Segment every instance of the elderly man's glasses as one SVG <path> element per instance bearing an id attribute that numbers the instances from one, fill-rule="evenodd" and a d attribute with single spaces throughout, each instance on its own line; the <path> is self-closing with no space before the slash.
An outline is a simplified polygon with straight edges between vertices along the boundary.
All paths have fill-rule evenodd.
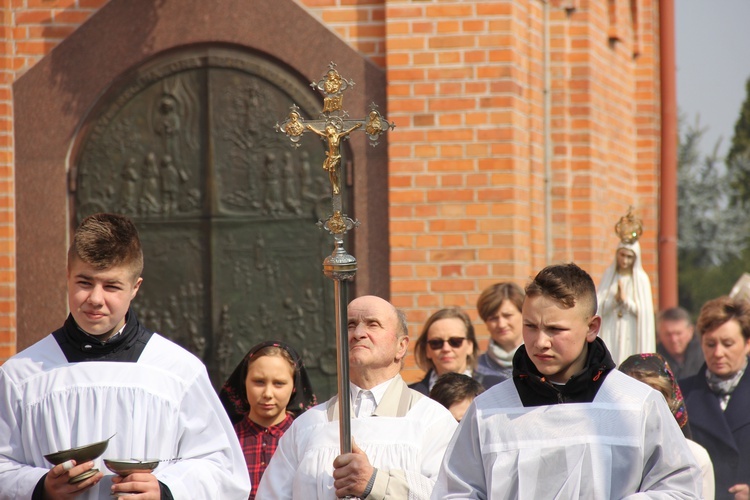
<path id="1" fill-rule="evenodd" d="M 466 337 L 452 337 L 446 340 L 444 339 L 436 339 L 428 340 L 427 343 L 431 349 L 436 350 L 442 349 L 445 342 L 448 342 L 449 345 L 454 348 L 458 348 L 461 347 L 466 339 Z"/>

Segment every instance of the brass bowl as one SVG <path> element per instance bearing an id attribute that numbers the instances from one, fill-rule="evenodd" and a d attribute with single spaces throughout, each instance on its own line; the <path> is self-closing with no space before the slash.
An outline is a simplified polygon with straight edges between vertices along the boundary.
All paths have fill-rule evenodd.
<path id="1" fill-rule="evenodd" d="M 111 437 L 106 440 L 53 453 L 45 455 L 44 456 L 49 462 L 55 465 L 58 465 L 71 459 L 76 461 L 76 464 L 81 464 L 95 459 L 102 455 L 106 449 L 111 438 Z"/>
<path id="2" fill-rule="evenodd" d="M 104 459 L 105 466 L 111 471 L 123 477 L 136 472 L 151 472 L 159 465 L 159 460 L 148 459 L 144 460 L 128 459 Z"/>
<path id="3" fill-rule="evenodd" d="M 45 455 L 44 456 L 48 461 L 54 465 L 58 465 L 69 460 L 75 460 L 76 464 L 81 464 L 95 459 L 102 455 L 106 449 L 110 440 L 114 435 L 103 441 L 93 443 Z M 69 483 L 74 484 L 80 482 L 93 476 L 99 471 L 96 467 L 69 479 Z"/>

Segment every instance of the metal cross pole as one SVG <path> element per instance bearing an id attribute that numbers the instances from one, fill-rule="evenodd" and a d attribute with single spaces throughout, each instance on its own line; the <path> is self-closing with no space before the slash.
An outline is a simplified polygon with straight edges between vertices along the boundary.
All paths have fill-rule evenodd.
<path id="1" fill-rule="evenodd" d="M 353 279 L 357 270 L 357 260 L 344 249 L 344 235 L 360 223 L 343 214 L 341 176 L 341 145 L 353 131 L 363 128 L 373 146 L 377 145 L 377 139 L 389 129 L 396 127 L 381 116 L 374 103 L 370 105 L 370 110 L 365 120 L 350 119 L 343 107 L 343 92 L 354 86 L 354 81 L 343 79 L 336 69 L 336 65 L 331 61 L 328 70 L 321 80 L 309 84 L 324 95 L 324 107 L 317 120 L 304 120 L 297 105 L 292 105 L 285 121 L 276 125 L 276 130 L 284 133 L 290 138 L 293 146 L 298 147 L 301 136 L 308 131 L 318 134 L 327 146 L 326 157 L 322 168 L 328 172 L 331 187 L 333 214 L 324 222 L 319 220 L 318 224 L 334 236 L 334 249 L 331 255 L 325 258 L 323 264 L 323 274 L 334 282 L 334 301 L 336 333 L 340 445 L 341 453 L 350 453 L 352 449 L 350 426 L 350 402 L 347 311 L 345 282 Z"/>

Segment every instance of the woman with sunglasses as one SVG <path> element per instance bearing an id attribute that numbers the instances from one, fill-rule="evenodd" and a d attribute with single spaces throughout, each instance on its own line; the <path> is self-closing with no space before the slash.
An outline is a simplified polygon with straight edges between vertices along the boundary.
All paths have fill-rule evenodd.
<path id="1" fill-rule="evenodd" d="M 414 348 L 414 354 L 418 366 L 427 372 L 423 380 L 408 386 L 427 396 L 440 375 L 451 372 L 462 373 L 471 376 L 476 362 L 478 349 L 473 326 L 469 317 L 464 311 L 457 307 L 448 307 L 440 310 L 431 315 L 424 325 Z"/>

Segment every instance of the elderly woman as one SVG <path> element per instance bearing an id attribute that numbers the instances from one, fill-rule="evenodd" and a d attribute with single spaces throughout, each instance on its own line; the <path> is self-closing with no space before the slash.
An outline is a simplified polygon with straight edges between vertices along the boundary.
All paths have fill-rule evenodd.
<path id="1" fill-rule="evenodd" d="M 464 311 L 457 307 L 451 307 L 439 310 L 430 316 L 424 325 L 420 335 L 415 344 L 414 353 L 418 366 L 427 372 L 424 379 L 409 386 L 411 388 L 427 396 L 440 375 L 450 372 L 461 373 L 472 376 L 478 350 L 473 326 L 469 317 Z"/>
<path id="2" fill-rule="evenodd" d="M 480 317 L 484 322 L 491 338 L 486 352 L 479 357 L 474 376 L 479 381 L 487 388 L 512 377 L 512 360 L 518 347 L 523 343 L 522 330 L 523 324 L 521 310 L 525 296 L 523 289 L 515 283 L 507 282 L 502 282 L 491 285 L 483 291 L 477 301 L 477 309 Z"/>
<path id="3" fill-rule="evenodd" d="M 697 375 L 681 380 L 680 384 L 690 416 L 693 439 L 707 449 L 714 466 L 716 485 L 716 499 L 750 499 L 750 404 L 750 378 L 745 376 L 750 352 L 750 303 L 725 296 L 706 302 L 700 312 L 697 325 L 706 362 Z"/>

